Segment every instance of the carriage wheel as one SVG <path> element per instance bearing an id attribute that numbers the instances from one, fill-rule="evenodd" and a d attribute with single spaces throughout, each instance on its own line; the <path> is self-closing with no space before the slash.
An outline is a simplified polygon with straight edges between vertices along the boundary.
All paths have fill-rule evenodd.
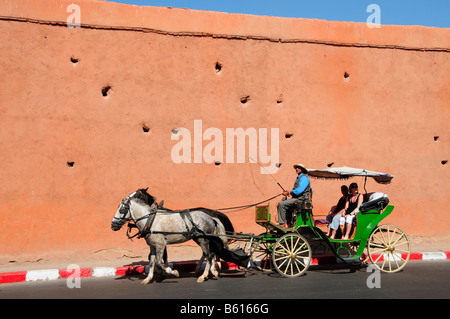
<path id="1" fill-rule="evenodd" d="M 304 273 L 309 267 L 311 260 L 311 247 L 305 238 L 296 233 L 288 233 L 279 238 L 273 247 L 272 258 L 273 265 L 277 272 L 286 277 L 297 277 Z"/>
<path id="2" fill-rule="evenodd" d="M 383 272 L 393 273 L 401 270 L 406 264 L 410 256 L 410 243 L 408 238 L 403 230 L 396 226 L 391 224 L 386 224 L 377 227 L 370 236 L 367 245 L 368 254 L 372 263 Z"/>
<path id="3" fill-rule="evenodd" d="M 254 242 L 253 245 L 254 250 L 252 255 L 251 256 L 251 260 L 253 264 L 254 264 L 256 268 L 262 271 L 273 271 L 273 266 L 271 258 L 272 251 L 271 248 L 273 246 L 273 242 L 263 241 L 259 242 Z"/>

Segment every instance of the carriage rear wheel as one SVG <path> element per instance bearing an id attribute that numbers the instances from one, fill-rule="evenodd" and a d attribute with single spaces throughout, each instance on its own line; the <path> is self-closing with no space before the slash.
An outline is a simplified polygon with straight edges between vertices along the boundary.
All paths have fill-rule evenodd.
<path id="1" fill-rule="evenodd" d="M 273 247 L 272 258 L 273 265 L 279 274 L 286 277 L 297 277 L 304 273 L 308 269 L 311 262 L 311 248 L 307 240 L 297 233 L 288 233 L 279 238 Z"/>
<path id="2" fill-rule="evenodd" d="M 372 263 L 383 272 L 393 273 L 401 270 L 406 264 L 410 256 L 410 242 L 404 231 L 395 225 L 390 224 L 386 224 L 377 227 L 370 236 L 367 245 L 368 254 Z"/>

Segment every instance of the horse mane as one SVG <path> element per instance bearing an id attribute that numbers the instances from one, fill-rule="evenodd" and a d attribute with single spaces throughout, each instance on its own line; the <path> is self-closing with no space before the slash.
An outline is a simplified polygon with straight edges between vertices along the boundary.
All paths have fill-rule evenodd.
<path id="1" fill-rule="evenodd" d="M 227 215 L 219 211 L 206 208 L 202 207 L 195 208 L 191 208 L 187 211 L 192 211 L 197 210 L 202 211 L 212 217 L 219 219 L 224 226 L 225 230 L 228 232 L 234 233 L 234 227 L 231 222 Z M 151 195 L 147 193 L 148 188 L 143 189 L 138 189 L 132 199 L 137 199 L 141 201 L 150 206 L 154 203 L 156 199 Z M 160 207 L 159 210 L 172 211 L 170 208 Z"/>
<path id="2" fill-rule="evenodd" d="M 137 199 L 141 201 L 150 206 L 155 202 L 155 198 L 151 195 L 147 193 L 148 188 L 144 188 L 146 189 L 141 189 L 137 190 L 134 196 L 133 195 L 133 199 Z"/>
<path id="3" fill-rule="evenodd" d="M 181 210 L 175 211 L 166 207 L 158 207 L 158 210 L 160 210 L 168 212 L 173 212 L 194 211 L 201 211 L 212 217 L 219 219 L 222 224 L 227 232 L 233 233 L 235 232 L 234 227 L 231 222 L 227 215 L 219 211 L 210 209 L 203 207 L 190 208 L 185 210 Z"/>
<path id="4" fill-rule="evenodd" d="M 212 217 L 214 217 L 220 220 L 224 226 L 225 230 L 228 232 L 234 232 L 234 227 L 228 217 L 228 216 L 223 213 L 219 211 L 206 208 L 202 207 L 199 207 L 190 209 L 191 211 L 195 210 L 199 210 L 202 211 Z"/>

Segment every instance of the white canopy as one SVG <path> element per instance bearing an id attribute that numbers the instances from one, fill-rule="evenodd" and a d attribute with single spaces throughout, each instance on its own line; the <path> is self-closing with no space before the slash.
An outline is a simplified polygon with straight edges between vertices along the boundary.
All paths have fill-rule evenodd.
<path id="1" fill-rule="evenodd" d="M 389 174 L 382 173 L 355 168 L 345 167 L 338 167 L 340 168 L 318 169 L 308 169 L 308 175 L 315 178 L 336 179 L 347 179 L 351 177 L 358 176 L 372 177 L 376 182 L 383 184 L 387 184 L 391 181 L 394 176 Z"/>

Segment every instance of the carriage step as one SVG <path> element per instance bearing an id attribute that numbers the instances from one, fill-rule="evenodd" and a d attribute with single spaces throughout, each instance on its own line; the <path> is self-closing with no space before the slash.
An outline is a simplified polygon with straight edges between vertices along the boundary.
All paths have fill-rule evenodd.
<path id="1" fill-rule="evenodd" d="M 356 258 L 348 257 L 341 257 L 342 260 L 338 260 L 341 258 L 337 258 L 337 261 L 338 263 L 343 261 L 348 264 L 359 264 L 363 261 L 362 260 L 360 257 Z"/>
<path id="2" fill-rule="evenodd" d="M 359 240 L 351 239 L 346 240 L 338 239 L 330 239 L 329 237 L 329 241 L 333 243 L 351 243 L 360 244 L 358 243 L 362 240 L 358 239 Z"/>

